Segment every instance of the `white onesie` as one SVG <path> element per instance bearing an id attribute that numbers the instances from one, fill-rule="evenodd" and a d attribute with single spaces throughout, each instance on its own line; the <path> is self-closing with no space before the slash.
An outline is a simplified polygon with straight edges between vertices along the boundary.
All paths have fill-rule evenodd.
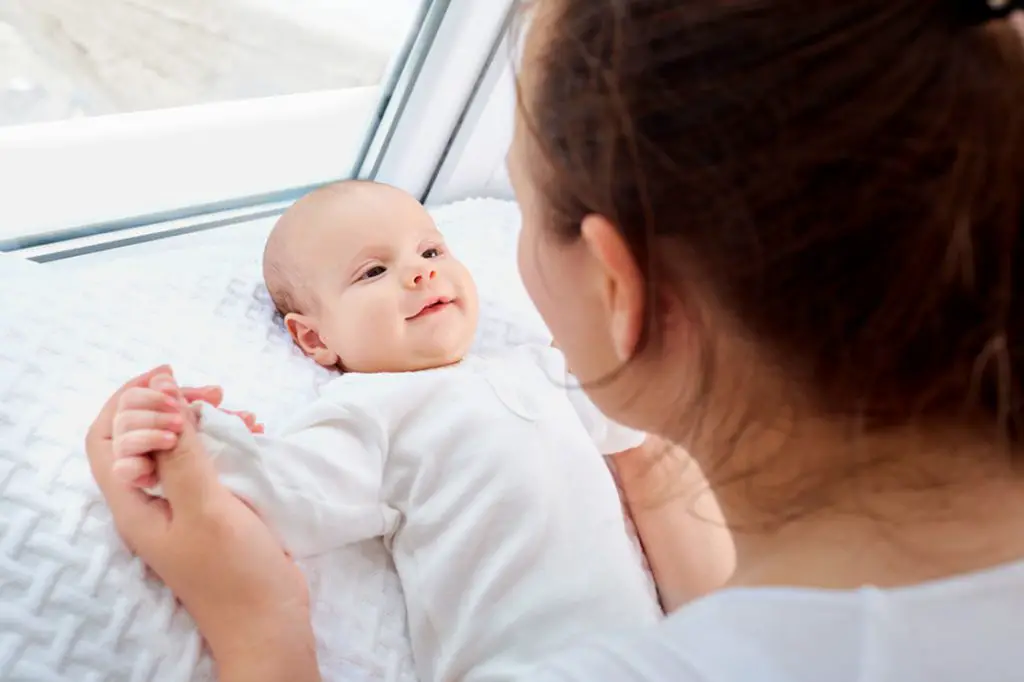
<path id="1" fill-rule="evenodd" d="M 607 421 L 578 388 L 570 387 L 562 353 L 550 348 L 520 348 L 492 358 L 471 357 L 452 367 L 409 373 L 344 375 L 327 385 L 318 399 L 275 436 L 251 435 L 239 419 L 210 408 L 202 412 L 202 433 L 227 486 L 256 508 L 298 559 L 368 538 L 382 537 L 392 553 L 406 599 L 413 651 L 419 678 L 425 682 L 512 680 L 581 637 L 654 623 L 661 615 L 628 537 L 615 485 L 601 456 L 639 445 L 642 435 Z"/>

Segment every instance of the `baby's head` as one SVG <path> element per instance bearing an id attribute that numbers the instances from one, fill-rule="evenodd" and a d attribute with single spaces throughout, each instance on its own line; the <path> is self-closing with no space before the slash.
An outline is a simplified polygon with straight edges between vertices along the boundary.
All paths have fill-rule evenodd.
<path id="1" fill-rule="evenodd" d="M 266 285 L 296 344 L 320 365 L 362 373 L 414 371 L 452 364 L 464 358 L 475 336 L 478 313 L 476 287 L 467 269 L 449 252 L 429 213 L 410 195 L 392 186 L 366 181 L 344 181 L 319 188 L 296 202 L 277 222 L 264 250 L 263 271 Z"/>

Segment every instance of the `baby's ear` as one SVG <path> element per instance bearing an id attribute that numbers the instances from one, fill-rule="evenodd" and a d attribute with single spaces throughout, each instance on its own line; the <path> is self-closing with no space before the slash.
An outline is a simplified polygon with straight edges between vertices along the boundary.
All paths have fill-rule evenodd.
<path id="1" fill-rule="evenodd" d="M 335 367 L 339 361 L 337 354 L 330 350 L 325 344 L 316 328 L 315 321 L 307 316 L 295 313 L 290 313 L 284 317 L 285 325 L 294 341 L 304 353 L 312 358 L 319 364 L 325 367 Z"/>

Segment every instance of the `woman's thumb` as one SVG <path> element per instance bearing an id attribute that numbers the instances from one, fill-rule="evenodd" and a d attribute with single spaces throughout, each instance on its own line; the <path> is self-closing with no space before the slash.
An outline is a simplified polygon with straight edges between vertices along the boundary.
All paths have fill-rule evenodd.
<path id="1" fill-rule="evenodd" d="M 173 512 L 185 511 L 189 508 L 201 508 L 220 488 L 216 470 L 191 420 L 187 420 L 179 437 L 177 446 L 171 450 L 159 453 L 156 459 L 157 473 L 164 495 L 170 504 Z"/>
<path id="2" fill-rule="evenodd" d="M 190 409 L 181 392 L 171 377 L 163 376 L 153 381 L 150 386 L 178 399 L 181 405 L 185 424 L 174 449 L 156 453 L 156 473 L 164 495 L 170 504 L 173 512 L 181 512 L 191 508 L 200 508 L 219 488 L 217 472 L 206 450 L 198 433 L 195 420 L 188 418 Z"/>

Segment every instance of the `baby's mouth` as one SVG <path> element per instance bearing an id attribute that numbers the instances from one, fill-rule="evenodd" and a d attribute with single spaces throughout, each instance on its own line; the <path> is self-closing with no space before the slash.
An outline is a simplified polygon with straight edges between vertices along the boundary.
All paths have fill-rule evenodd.
<path id="1" fill-rule="evenodd" d="M 455 299 L 447 297 L 436 297 L 431 299 L 414 315 L 405 319 L 410 321 L 434 314 L 443 310 L 455 303 Z"/>

